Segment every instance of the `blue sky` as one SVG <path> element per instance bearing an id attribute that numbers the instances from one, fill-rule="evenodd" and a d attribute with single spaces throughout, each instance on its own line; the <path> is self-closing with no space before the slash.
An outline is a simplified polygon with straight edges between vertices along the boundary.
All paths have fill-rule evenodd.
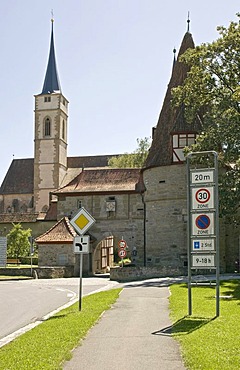
<path id="1" fill-rule="evenodd" d="M 62 92 L 69 101 L 68 155 L 72 156 L 122 153 L 134 151 L 137 147 L 136 138 L 151 137 L 151 127 L 156 125 L 171 72 L 174 46 L 178 50 L 187 28 L 187 15 L 189 10 L 191 19 L 190 30 L 196 44 L 214 41 L 218 36 L 217 25 L 229 26 L 230 21 L 235 20 L 240 7 L 238 0 L 203 0 L 199 1 L 187 0 L 67 0 L 43 0 L 39 1 L 25 0 L 0 0 L 1 21 L 0 26 L 1 55 L 0 62 L 1 78 L 0 101 L 0 124 L 1 132 L 0 159 L 0 181 L 1 183 L 13 158 L 33 158 L 34 112 L 34 95 L 41 93 L 48 59 L 51 24 L 51 8 L 54 12 L 54 29 L 56 57 Z"/>

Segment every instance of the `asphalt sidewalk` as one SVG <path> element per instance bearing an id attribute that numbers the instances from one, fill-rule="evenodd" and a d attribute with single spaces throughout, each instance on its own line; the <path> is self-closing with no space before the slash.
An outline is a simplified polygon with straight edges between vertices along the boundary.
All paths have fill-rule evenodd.
<path id="1" fill-rule="evenodd" d="M 111 309 L 105 312 L 97 324 L 91 329 L 81 345 L 74 350 L 72 359 L 63 365 L 63 370 L 124 370 L 185 370 L 181 356 L 178 343 L 171 336 L 168 329 L 171 324 L 169 317 L 168 302 L 168 298 L 170 293 L 167 286 L 163 286 L 156 282 L 146 281 L 139 284 L 130 284 L 125 286 L 118 299 Z"/>

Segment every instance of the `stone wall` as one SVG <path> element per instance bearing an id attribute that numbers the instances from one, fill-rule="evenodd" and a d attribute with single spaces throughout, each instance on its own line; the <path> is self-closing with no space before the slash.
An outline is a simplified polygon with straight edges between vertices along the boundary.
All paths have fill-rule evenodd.
<path id="1" fill-rule="evenodd" d="M 159 266 L 160 269 L 166 268 L 170 271 L 177 269 L 184 269 L 187 265 L 187 199 L 186 176 L 186 169 L 185 165 L 172 165 L 170 166 L 164 166 L 145 170 L 143 175 L 146 191 L 144 195 L 144 199 L 146 204 L 146 258 L 147 266 Z"/>
<path id="2" fill-rule="evenodd" d="M 39 266 L 74 266 L 75 264 L 75 256 L 73 252 L 73 247 L 72 243 L 70 244 L 39 244 L 38 247 L 38 262 Z"/>
<path id="3" fill-rule="evenodd" d="M 56 267 L 34 267 L 32 270 L 32 277 L 35 278 L 65 278 L 74 276 L 74 274 L 73 267 L 69 266 L 67 267 L 61 266 L 63 267 L 58 267 L 54 266 Z M 11 277 L 12 276 L 22 276 L 31 277 L 31 269 L 29 268 L 0 268 L 0 276 L 3 275 Z"/>
<path id="4" fill-rule="evenodd" d="M 94 241 L 91 245 L 91 254 L 101 240 L 109 236 L 114 236 L 114 249 L 117 250 L 118 245 L 118 241 L 122 239 L 126 240 L 128 247 L 128 255 L 131 255 L 131 252 L 135 247 L 137 251 L 137 261 L 139 264 L 143 264 L 143 252 L 144 236 L 143 232 L 144 228 L 144 216 L 142 199 L 140 194 L 118 194 L 114 195 L 116 203 L 116 212 L 110 212 L 106 211 L 106 202 L 110 195 L 88 195 L 79 197 L 59 197 L 58 206 L 58 217 L 59 219 L 65 216 L 72 216 L 78 209 L 80 201 L 82 206 L 96 219 L 96 222 L 89 231 Z"/>
<path id="5" fill-rule="evenodd" d="M 187 269 L 185 268 L 173 268 L 170 270 L 167 266 L 157 267 L 142 267 L 138 266 L 136 267 L 132 267 L 124 266 L 123 268 L 119 267 L 115 267 L 110 269 L 110 280 L 112 280 L 122 282 L 132 281 L 137 280 L 141 280 L 153 278 L 157 278 L 169 276 L 182 276 L 187 275 Z"/>

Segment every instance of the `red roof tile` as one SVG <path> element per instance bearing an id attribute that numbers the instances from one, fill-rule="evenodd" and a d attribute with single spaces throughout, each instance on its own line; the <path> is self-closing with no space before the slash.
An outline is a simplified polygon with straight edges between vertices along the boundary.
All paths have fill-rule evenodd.
<path id="1" fill-rule="evenodd" d="M 65 217 L 60 220 L 52 227 L 43 234 L 36 238 L 35 241 L 38 244 L 50 244 L 48 243 L 55 244 L 61 243 L 68 244 L 73 243 L 73 238 L 77 235 L 75 231 L 71 225 L 68 218 L 66 217 Z"/>
<path id="2" fill-rule="evenodd" d="M 135 169 L 129 168 L 131 169 L 86 169 L 77 176 L 68 184 L 62 188 L 58 189 L 54 194 L 65 193 L 81 193 L 104 192 L 119 192 L 126 191 L 137 192 L 141 191 L 141 169 Z"/>

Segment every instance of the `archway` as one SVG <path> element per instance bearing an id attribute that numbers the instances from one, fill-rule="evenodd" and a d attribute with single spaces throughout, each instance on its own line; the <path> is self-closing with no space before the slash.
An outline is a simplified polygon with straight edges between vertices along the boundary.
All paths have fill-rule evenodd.
<path id="1" fill-rule="evenodd" d="M 104 273 L 109 272 L 111 266 L 112 267 L 114 263 L 114 238 L 113 236 L 109 236 L 99 242 L 94 250 L 93 255 L 92 264 L 92 268 L 93 274 L 98 273 Z"/>

